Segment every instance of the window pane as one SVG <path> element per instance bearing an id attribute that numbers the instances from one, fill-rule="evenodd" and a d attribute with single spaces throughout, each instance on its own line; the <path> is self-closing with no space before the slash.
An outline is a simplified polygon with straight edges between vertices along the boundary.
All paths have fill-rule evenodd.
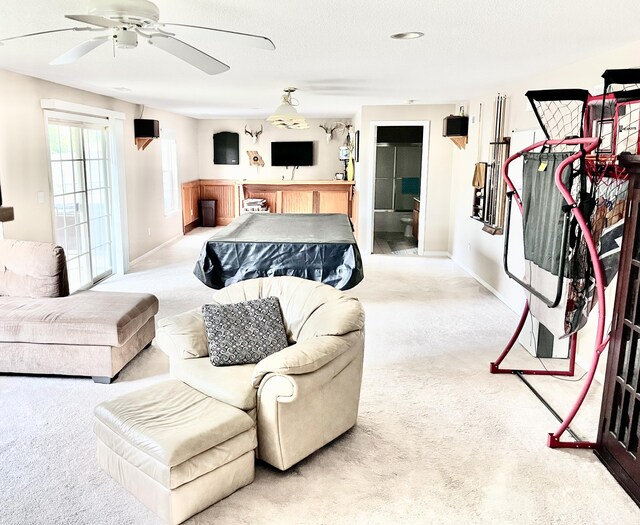
<path id="1" fill-rule="evenodd" d="M 74 161 L 74 189 L 76 192 L 83 191 L 85 186 L 84 177 L 84 165 L 82 161 Z"/>
<path id="2" fill-rule="evenodd" d="M 85 223 L 88 221 L 87 212 L 86 199 L 86 195 L 83 191 L 75 194 L 76 218 L 77 223 Z"/>
<path id="3" fill-rule="evenodd" d="M 71 131 L 68 126 L 59 126 L 59 134 L 60 158 L 63 160 L 72 160 L 72 148 Z"/>
<path id="4" fill-rule="evenodd" d="M 87 162 L 87 172 L 88 170 L 87 183 L 88 189 L 94 189 L 100 187 L 100 170 L 99 161 L 92 160 Z"/>
<path id="5" fill-rule="evenodd" d="M 85 254 L 89 252 L 89 233 L 88 224 L 81 224 L 77 227 L 77 231 L 78 253 L 81 254 Z"/>
<path id="6" fill-rule="evenodd" d="M 79 264 L 79 260 L 76 258 L 67 258 L 67 268 L 69 284 L 70 292 L 77 290 L 81 285 Z"/>
<path id="7" fill-rule="evenodd" d="M 108 178 L 107 165 L 105 160 L 103 160 L 99 162 L 99 183 L 101 187 L 109 187 L 109 182 Z"/>
<path id="8" fill-rule="evenodd" d="M 107 272 L 111 271 L 111 257 L 110 244 L 106 244 L 96 248 L 92 250 L 92 260 L 93 270 L 94 276 L 99 276 Z"/>
<path id="9" fill-rule="evenodd" d="M 83 157 L 82 150 L 82 139 L 81 132 L 80 128 L 74 127 L 69 128 L 71 132 L 72 148 L 72 153 L 73 159 L 80 159 Z"/>
<path id="10" fill-rule="evenodd" d="M 73 163 L 70 161 L 63 161 L 61 164 L 63 184 L 63 193 L 73 193 L 74 189 L 74 176 Z"/>
<path id="11" fill-rule="evenodd" d="M 49 125 L 49 137 L 50 157 L 52 161 L 60 160 L 60 154 L 59 131 L 59 127 L 55 125 Z"/>
<path id="12" fill-rule="evenodd" d="M 54 197 L 54 210 L 55 224 L 55 228 L 58 229 L 64 228 L 65 224 L 64 217 L 64 197 L 60 196 Z"/>
<path id="13" fill-rule="evenodd" d="M 65 226 L 67 227 L 75 225 L 75 198 L 74 194 L 64 195 L 64 205 L 63 210 L 65 221 Z"/>
<path id="14" fill-rule="evenodd" d="M 51 166 L 52 186 L 54 195 L 59 195 L 63 193 L 63 181 L 62 170 L 60 162 L 52 162 Z"/>
<path id="15" fill-rule="evenodd" d="M 79 261 L 80 281 L 85 284 L 91 283 L 92 281 L 91 270 L 91 266 L 89 257 L 88 253 L 79 257 Z"/>
<path id="16" fill-rule="evenodd" d="M 67 243 L 66 242 L 65 230 L 66 229 L 62 228 L 60 229 L 56 229 L 55 232 L 55 241 L 56 243 L 64 248 L 65 247 Z"/>

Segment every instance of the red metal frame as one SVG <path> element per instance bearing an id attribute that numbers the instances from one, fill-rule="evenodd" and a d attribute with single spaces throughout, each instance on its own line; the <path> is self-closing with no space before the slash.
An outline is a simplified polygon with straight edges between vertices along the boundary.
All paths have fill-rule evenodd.
<path id="1" fill-rule="evenodd" d="M 525 153 L 544 146 L 570 145 L 581 146 L 580 150 L 567 158 L 557 168 L 555 174 L 555 184 L 566 202 L 571 208 L 571 212 L 582 232 L 593 264 L 598 310 L 597 326 L 593 357 L 582 389 L 569 413 L 556 432 L 548 434 L 547 445 L 552 448 L 593 448 L 596 443 L 583 441 L 562 441 L 561 437 L 570 425 L 582 405 L 594 379 L 600 356 L 608 344 L 609 338 L 604 337 L 606 311 L 604 289 L 604 276 L 596 246 L 585 219 L 568 189 L 562 181 L 562 174 L 567 167 L 580 158 L 593 152 L 598 146 L 600 138 L 578 138 L 562 140 L 548 140 L 537 142 L 509 157 L 503 166 L 503 178 L 522 214 L 522 200 L 508 175 L 508 165 Z M 490 372 L 535 375 L 574 376 L 577 340 L 577 334 L 571 334 L 569 366 L 569 370 L 521 370 L 500 368 L 500 365 L 514 345 L 524 326 L 530 307 L 527 302 L 515 332 L 498 359 L 490 364 Z"/>

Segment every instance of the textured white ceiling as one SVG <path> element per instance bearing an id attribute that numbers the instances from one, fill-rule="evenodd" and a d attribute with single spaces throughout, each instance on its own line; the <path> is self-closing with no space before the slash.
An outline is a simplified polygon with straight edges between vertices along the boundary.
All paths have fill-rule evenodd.
<path id="1" fill-rule="evenodd" d="M 418 103 L 445 103 L 459 101 L 566 63 L 570 63 L 639 39 L 637 29 L 640 8 L 637 0 L 564 0 L 321 0 L 156 0 L 160 13 L 160 21 L 200 25 L 269 36 L 276 46 L 276 51 L 238 49 L 213 41 L 206 32 L 178 27 L 175 36 L 232 66 L 230 71 L 211 77 L 142 42 L 135 50 L 117 50 L 115 59 L 108 43 L 70 65 L 49 66 L 47 62 L 93 35 L 73 32 L 40 36 L 8 42 L 0 48 L 0 68 L 119 98 L 196 117 L 265 117 L 277 106 L 283 87 L 296 86 L 300 112 L 307 116 L 337 117 L 353 115 L 360 105 L 401 104 L 412 98 Z M 0 0 L 0 38 L 32 32 L 80 25 L 64 18 L 63 14 L 85 14 L 88 7 L 86 0 Z M 422 31 L 426 37 L 407 41 L 389 39 L 389 34 L 406 31 Z"/>

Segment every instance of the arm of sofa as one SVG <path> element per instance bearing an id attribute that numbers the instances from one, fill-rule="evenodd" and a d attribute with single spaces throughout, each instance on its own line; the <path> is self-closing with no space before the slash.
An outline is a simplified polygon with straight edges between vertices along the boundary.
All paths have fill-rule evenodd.
<path id="1" fill-rule="evenodd" d="M 339 338 L 346 339 L 347 348 L 314 371 L 295 373 L 288 371 L 270 372 L 263 376 L 258 389 L 258 457 L 279 469 L 285 470 L 352 427 L 357 419 L 362 373 L 364 338 L 361 330 Z M 313 361 L 317 364 L 322 361 Z"/>
<path id="2" fill-rule="evenodd" d="M 358 331 L 342 336 L 327 336 L 315 337 L 292 345 L 263 359 L 256 364 L 252 380 L 253 386 L 257 388 L 265 376 L 270 373 L 286 375 L 296 375 L 305 374 L 316 371 L 346 352 L 357 338 L 362 336 L 362 332 Z"/>

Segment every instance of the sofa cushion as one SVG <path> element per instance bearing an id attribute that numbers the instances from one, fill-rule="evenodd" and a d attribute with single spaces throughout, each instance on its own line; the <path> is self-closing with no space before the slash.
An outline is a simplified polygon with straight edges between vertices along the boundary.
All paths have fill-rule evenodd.
<path id="1" fill-rule="evenodd" d="M 158 310 L 158 299 L 151 294 L 137 293 L 85 291 L 65 297 L 52 298 L 0 297 L 0 341 L 58 344 L 120 346 L 127 342 Z"/>
<path id="2" fill-rule="evenodd" d="M 180 314 L 159 320 L 158 324 L 157 343 L 169 356 L 182 359 L 187 359 L 205 357 L 209 355 L 207 340 L 201 308 L 197 308 Z"/>
<path id="3" fill-rule="evenodd" d="M 210 360 L 214 366 L 220 366 L 256 363 L 267 356 L 279 351 L 288 346 L 287 338 L 277 297 L 266 297 L 266 298 L 231 304 L 209 304 L 202 307 L 205 328 L 207 335 Z"/>
<path id="4" fill-rule="evenodd" d="M 41 297 L 61 297 L 69 294 L 65 255 L 62 247 L 49 243 L 0 239 L 0 296 Z"/>
<path id="5" fill-rule="evenodd" d="M 207 357 L 197 359 L 170 359 L 170 372 L 172 377 L 179 379 L 193 388 L 213 398 L 245 411 L 253 410 L 256 406 L 256 390 L 252 385 L 252 377 L 255 365 L 251 364 L 220 367 L 213 367 Z"/>

